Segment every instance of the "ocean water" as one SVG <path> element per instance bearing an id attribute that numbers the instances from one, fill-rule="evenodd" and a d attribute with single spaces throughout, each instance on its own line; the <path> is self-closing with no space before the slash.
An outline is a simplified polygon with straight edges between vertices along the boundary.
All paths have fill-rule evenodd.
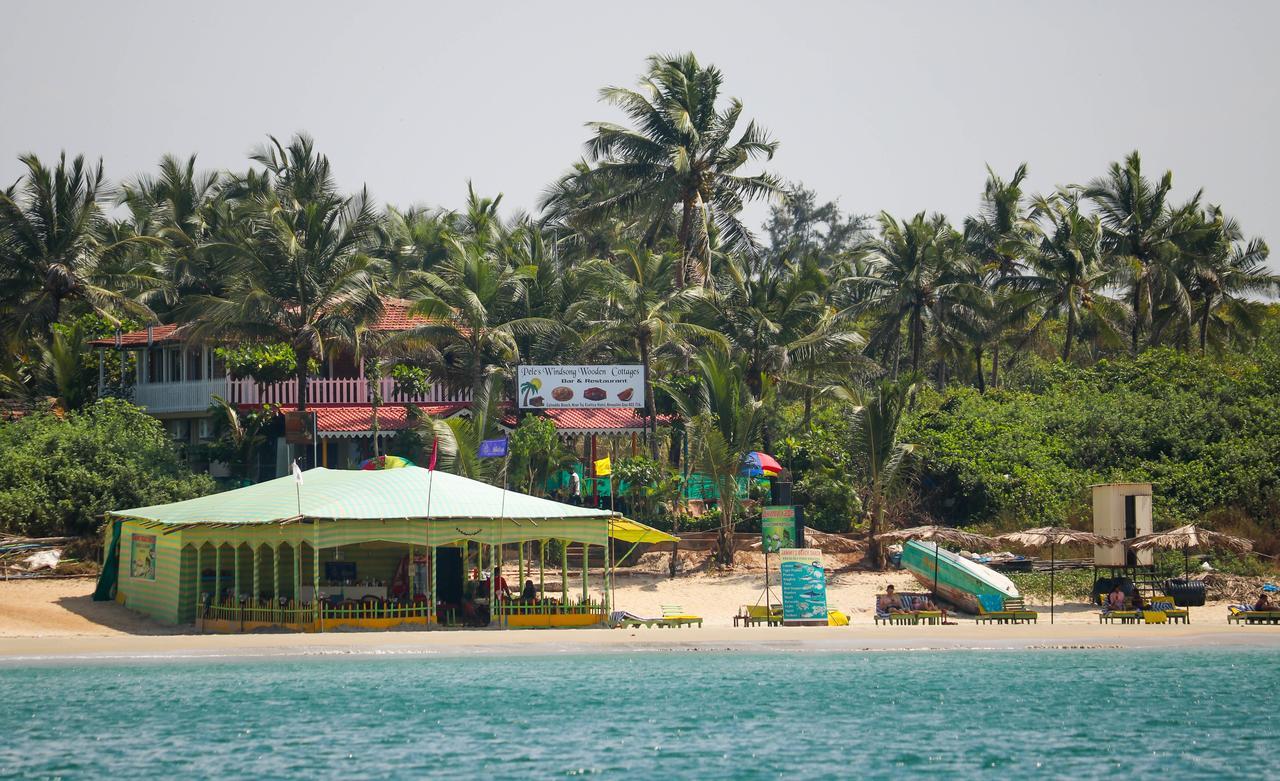
<path id="1" fill-rule="evenodd" d="M 71 666 L 0 667 L 0 776 L 23 778 L 549 778 L 587 776 L 664 779 L 879 778 L 1280 778 L 1280 651 L 1180 649 L 1155 651 L 1089 650 L 803 653 L 648 652 L 600 655 L 268 659 L 259 661 L 149 661 Z"/>

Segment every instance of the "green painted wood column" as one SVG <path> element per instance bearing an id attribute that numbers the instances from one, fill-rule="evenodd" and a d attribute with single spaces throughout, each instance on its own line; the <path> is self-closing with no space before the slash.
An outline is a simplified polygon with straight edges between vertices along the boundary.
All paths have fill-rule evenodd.
<path id="1" fill-rule="evenodd" d="M 222 544 L 218 543 L 215 548 L 215 576 L 213 604 L 220 604 L 221 598 L 221 578 L 222 574 L 221 563 Z"/>
<path id="2" fill-rule="evenodd" d="M 437 561 L 438 563 L 437 548 L 434 546 L 429 546 L 430 550 L 430 570 L 428 574 L 429 606 L 429 627 L 432 623 L 439 624 L 439 618 L 437 612 L 437 586 L 436 584 L 438 576 Z"/>
<path id="3" fill-rule="evenodd" d="M 279 543 L 271 547 L 272 555 L 273 596 L 273 609 L 278 608 L 280 596 Z"/>
<path id="4" fill-rule="evenodd" d="M 250 604 L 256 604 L 260 593 L 260 555 L 261 545 L 254 544 L 252 557 L 253 563 L 252 592 Z"/>
<path id="5" fill-rule="evenodd" d="M 203 543 L 200 543 L 195 546 L 195 591 L 194 595 L 196 607 L 196 618 L 198 619 L 200 615 L 201 601 L 201 588 L 202 584 L 201 569 L 201 556 Z"/>
<path id="6" fill-rule="evenodd" d="M 582 545 L 582 601 L 585 605 L 589 599 L 588 584 L 589 548 L 588 544 L 584 542 Z"/>
<path id="7" fill-rule="evenodd" d="M 295 611 L 300 609 L 301 605 L 300 596 L 301 567 L 300 542 L 296 542 L 291 545 L 291 549 L 293 561 L 293 599 Z"/>
<path id="8" fill-rule="evenodd" d="M 568 559 L 567 554 L 568 540 L 560 540 L 561 553 L 562 585 L 562 605 L 567 605 L 568 601 Z"/>
<path id="9" fill-rule="evenodd" d="M 233 576 L 234 584 L 233 603 L 238 604 L 241 588 L 240 547 L 238 543 L 233 549 Z"/>

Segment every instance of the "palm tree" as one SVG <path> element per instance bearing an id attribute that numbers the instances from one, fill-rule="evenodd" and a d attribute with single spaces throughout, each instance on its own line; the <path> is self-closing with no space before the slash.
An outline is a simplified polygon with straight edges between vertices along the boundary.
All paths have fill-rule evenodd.
<path id="1" fill-rule="evenodd" d="M 691 53 L 675 56 L 652 56 L 637 90 L 609 86 L 601 91 L 602 100 L 620 108 L 634 124 L 634 129 L 607 122 L 590 123 L 595 135 L 587 144 L 587 155 L 596 166 L 572 170 L 543 197 L 542 207 L 589 220 L 615 213 L 640 219 L 651 248 L 676 208 L 680 212 L 676 239 L 683 258 L 674 268 L 676 288 L 697 277 L 710 278 L 709 234 L 718 229 L 730 251 L 754 250 L 754 236 L 739 218 L 745 202 L 781 193 L 780 182 L 770 174 L 742 175 L 739 169 L 756 158 L 771 159 L 778 145 L 753 121 L 733 140 L 743 107 L 741 101 L 732 98 L 722 110 L 718 105 L 723 78 L 717 67 L 702 67 Z"/>
<path id="2" fill-rule="evenodd" d="M 517 338 L 543 335 L 556 331 L 561 325 L 547 318 L 522 316 L 521 302 L 529 276 L 529 270 L 511 266 L 501 252 L 491 251 L 492 236 L 474 234 L 449 240 L 449 257 L 434 271 L 423 273 L 421 285 L 407 292 L 414 304 L 410 312 L 427 318 L 428 322 L 399 334 L 395 341 L 406 348 L 422 352 L 435 374 L 454 387 L 469 388 L 474 394 L 480 390 L 490 372 L 513 365 L 521 357 Z"/>
<path id="3" fill-rule="evenodd" d="M 84 359 L 89 353 L 89 335 L 80 321 L 71 326 L 56 326 L 48 343 L 39 338 L 32 343 L 33 353 L 29 358 L 12 351 L 6 351 L 0 364 L 0 395 L 24 400 L 30 403 L 49 402 L 57 410 L 64 411 L 80 409 L 92 401 L 94 397 L 91 373 Z"/>
<path id="4" fill-rule="evenodd" d="M 1020 274 L 1031 241 L 1032 227 L 1023 209 L 1022 184 L 1028 174 L 1027 165 L 1022 163 L 1007 182 L 987 166 L 988 177 L 977 216 L 965 218 L 964 237 L 967 252 L 980 264 L 982 274 L 988 278 L 990 291 L 990 310 L 993 319 L 1002 325 L 1017 308 L 1016 303 L 1005 299 L 999 286 L 1002 281 Z M 998 386 L 1001 340 L 999 327 L 991 337 L 992 355 L 991 386 Z"/>
<path id="5" fill-rule="evenodd" d="M 698 337 L 713 341 L 719 337 L 714 331 L 681 320 L 681 315 L 688 310 L 691 296 L 675 287 L 672 270 L 679 260 L 671 255 L 654 253 L 633 242 L 616 249 L 613 260 L 595 260 L 582 265 L 591 293 L 575 309 L 585 327 L 584 351 L 626 349 L 638 356 L 643 368 L 644 402 L 651 458 L 658 459 L 653 373 L 654 354 L 670 342 L 685 342 Z"/>
<path id="6" fill-rule="evenodd" d="M 719 495 L 718 502 L 721 519 L 717 554 L 720 564 L 732 565 L 734 552 L 735 511 L 737 507 L 737 479 L 742 470 L 745 457 L 757 447 L 764 422 L 765 408 L 771 389 L 766 380 L 762 398 L 757 398 L 748 385 L 745 368 L 722 349 L 711 347 L 700 351 L 695 360 L 696 372 L 700 381 L 691 391 L 677 396 L 677 403 L 682 415 L 690 422 L 691 440 L 694 444 L 690 457 L 699 470 L 715 481 Z"/>
<path id="7" fill-rule="evenodd" d="M 46 345 L 53 342 L 53 325 L 60 321 L 68 304 L 78 304 L 116 324 L 114 312 L 123 311 L 149 318 L 153 316 L 148 308 L 131 297 L 151 286 L 155 281 L 144 269 L 113 263 L 131 249 L 152 240 L 130 235 L 115 241 L 110 239 L 100 203 L 106 192 L 101 160 L 96 167 L 87 166 L 83 156 L 78 156 L 68 165 L 64 152 L 51 170 L 32 154 L 19 158 L 27 171 L 19 183 L 0 191 L 0 319 L 9 338 L 33 332 L 41 336 Z"/>
<path id="8" fill-rule="evenodd" d="M 1023 343 L 1030 339 L 1050 317 L 1065 317 L 1065 328 L 1061 360 L 1069 362 L 1073 346 L 1078 338 L 1078 327 L 1087 322 L 1096 338 L 1117 338 L 1130 314 L 1126 304 L 1107 295 L 1105 291 L 1111 287 L 1116 272 L 1106 265 L 1102 243 L 1104 233 L 1100 216 L 1081 213 L 1079 193 L 1067 191 L 1050 196 L 1038 196 L 1033 200 L 1032 215 L 1039 223 L 1041 238 L 1031 257 L 1032 272 L 1026 275 L 1006 278 L 1003 282 L 1012 289 L 1029 294 L 1043 310 L 1043 316 L 1023 338 Z"/>
<path id="9" fill-rule="evenodd" d="M 167 154 L 161 159 L 157 176 L 142 176 L 122 186 L 116 201 L 129 210 L 128 228 L 136 235 L 154 237 L 157 241 L 145 247 L 145 251 L 154 254 L 163 284 L 155 291 L 162 295 L 164 304 L 172 306 L 191 295 L 220 295 L 232 271 L 234 256 L 220 241 L 221 225 L 233 218 L 222 188 L 226 177 L 221 172 L 197 172 L 195 154 L 183 161 Z"/>
<path id="10" fill-rule="evenodd" d="M 1236 220 L 1225 215 L 1220 207 L 1214 205 L 1197 217 L 1204 226 L 1204 239 L 1191 247 L 1186 260 L 1186 285 L 1194 308 L 1200 350 L 1205 352 L 1213 326 L 1230 331 L 1231 326 L 1256 333 L 1267 305 L 1245 297 L 1251 295 L 1274 296 L 1280 289 L 1280 276 L 1271 273 L 1266 265 L 1269 249 L 1266 243 L 1258 238 L 1245 241 L 1243 232 Z"/>
<path id="11" fill-rule="evenodd" d="M 928 217 L 922 211 L 907 221 L 900 221 L 885 213 L 880 214 L 881 235 L 873 244 L 874 255 L 864 274 L 848 278 L 847 283 L 857 292 L 858 302 L 854 311 L 868 311 L 877 316 L 867 349 L 887 362 L 892 356 L 892 373 L 897 376 L 897 356 L 901 331 L 905 325 L 909 347 L 912 373 L 919 372 L 929 325 L 955 296 L 971 293 L 972 280 L 959 249 L 958 235 L 941 214 Z"/>
<path id="12" fill-rule="evenodd" d="M 1174 210 L 1168 201 L 1173 175 L 1168 171 L 1155 183 L 1143 176 L 1139 152 L 1133 151 L 1120 163 L 1112 163 L 1107 175 L 1078 188 L 1099 212 L 1104 229 L 1103 246 L 1111 263 L 1116 266 L 1127 288 L 1126 297 L 1133 314 L 1131 330 L 1131 349 L 1137 353 L 1144 332 L 1150 328 L 1156 307 L 1163 305 L 1176 308 L 1185 316 L 1190 315 L 1190 301 L 1174 269 L 1180 254 L 1180 243 L 1187 241 L 1188 224 L 1187 215 L 1198 210 L 1198 194 L 1183 207 Z"/>
<path id="13" fill-rule="evenodd" d="M 255 477 L 255 452 L 268 440 L 263 430 L 276 416 L 274 408 L 268 406 L 258 410 L 242 413 L 233 405 L 220 396 L 213 395 L 210 410 L 218 436 L 216 441 L 205 447 L 214 460 L 226 459 L 230 472 L 250 481 Z"/>
<path id="14" fill-rule="evenodd" d="M 416 429 L 424 435 L 427 449 L 437 448 L 438 468 L 455 474 L 473 479 L 491 481 L 499 467 L 498 459 L 480 459 L 478 452 L 481 441 L 497 436 L 499 418 L 498 401 L 501 397 L 502 379 L 491 375 L 482 385 L 473 397 L 469 416 L 456 416 L 442 419 L 424 414 L 413 405 L 409 408 Z"/>
<path id="15" fill-rule="evenodd" d="M 286 148 L 275 139 L 252 156 L 266 168 L 261 177 L 253 173 L 236 210 L 237 221 L 228 228 L 227 246 L 234 254 L 234 270 L 222 295 L 193 295 L 184 312 L 190 323 L 187 330 L 193 339 L 232 338 L 286 343 L 294 349 L 298 410 L 307 409 L 309 364 L 325 354 L 327 344 L 354 343 L 357 328 L 377 319 L 382 309 L 370 254 L 378 218 L 364 190 L 352 197 L 339 194 L 326 157 L 316 153 L 311 138 L 300 134 Z"/>
<path id="16" fill-rule="evenodd" d="M 898 442 L 898 431 L 902 415 L 914 397 L 917 387 L 913 379 L 905 377 L 898 379 L 885 379 L 872 391 L 847 383 L 837 384 L 829 390 L 834 398 L 853 404 L 851 452 L 865 482 L 865 506 L 869 507 L 868 556 L 877 568 L 884 568 L 884 558 L 878 535 L 884 527 L 884 515 L 887 502 L 903 484 L 907 475 L 908 460 L 917 446 Z"/>

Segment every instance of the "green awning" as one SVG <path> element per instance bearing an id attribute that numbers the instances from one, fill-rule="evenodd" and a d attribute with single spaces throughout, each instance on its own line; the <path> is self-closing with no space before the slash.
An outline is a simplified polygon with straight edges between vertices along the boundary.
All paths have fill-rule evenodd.
<path id="1" fill-rule="evenodd" d="M 383 520 L 406 519 L 457 520 L 509 519 L 517 524 L 576 519 L 607 518 L 615 515 L 609 511 L 580 507 L 502 489 L 489 484 L 448 473 L 413 467 L 388 470 L 334 470 L 319 468 L 306 471 L 301 486 L 290 476 L 230 491 L 170 504 L 114 511 L 109 515 L 169 525 L 242 525 L 279 523 L 303 518 L 322 520 Z"/>

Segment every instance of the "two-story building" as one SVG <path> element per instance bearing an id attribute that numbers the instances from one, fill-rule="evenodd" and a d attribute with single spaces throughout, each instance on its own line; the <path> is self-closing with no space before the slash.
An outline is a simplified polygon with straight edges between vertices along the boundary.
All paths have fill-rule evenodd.
<path id="1" fill-rule="evenodd" d="M 211 346 L 185 343 L 176 325 L 156 325 L 93 342 L 100 353 L 100 392 L 105 382 L 105 351 L 120 351 L 132 401 L 165 424 L 173 440 L 190 446 L 213 438 L 214 424 L 210 409 L 216 394 L 244 411 L 273 403 L 285 411 L 297 408 L 297 383 L 291 380 L 262 387 L 251 379 L 232 379 Z M 339 354 L 324 359 L 319 375 L 308 380 L 308 408 L 316 413 L 316 461 L 319 466 L 348 469 L 372 455 L 373 411 L 363 365 L 348 355 Z M 556 410 L 541 412 L 555 422 L 559 431 L 587 461 L 600 452 L 597 437 L 606 436 L 614 453 L 620 445 L 629 452 L 644 430 L 644 418 L 629 408 Z M 410 425 L 409 406 L 413 405 L 434 416 L 464 415 L 470 406 L 470 392 L 433 384 L 423 395 L 401 395 L 390 376 L 380 380 L 382 403 L 378 410 L 379 435 L 388 440 Z M 425 321 L 409 314 L 409 301 L 388 299 L 375 330 L 393 332 L 405 330 Z M 275 457 L 259 470 L 259 480 L 286 474 L 293 453 L 282 435 L 271 444 Z M 503 426 L 514 426 L 514 417 L 506 417 Z M 219 475 L 219 465 L 213 464 L 210 472 Z"/>

